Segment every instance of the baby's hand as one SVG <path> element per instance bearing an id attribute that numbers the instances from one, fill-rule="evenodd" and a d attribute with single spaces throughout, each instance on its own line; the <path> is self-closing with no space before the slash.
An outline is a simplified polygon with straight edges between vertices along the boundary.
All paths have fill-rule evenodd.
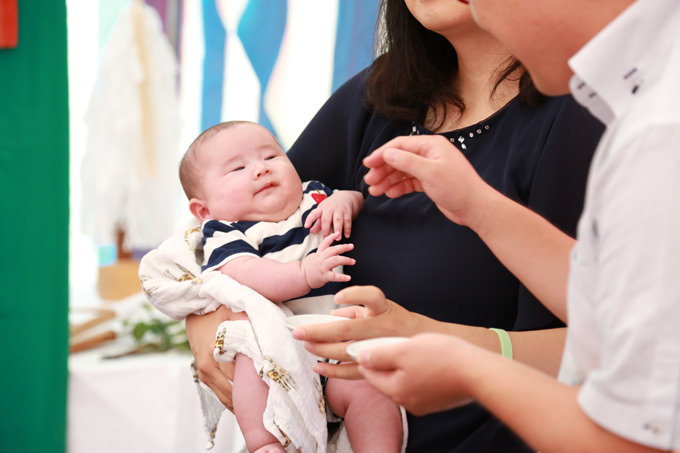
<path id="1" fill-rule="evenodd" d="M 354 265 L 356 260 L 340 255 L 353 249 L 353 244 L 342 244 L 331 246 L 332 242 L 341 238 L 340 232 L 337 232 L 324 238 L 316 252 L 309 255 L 302 261 L 302 267 L 305 277 L 307 283 L 310 288 L 318 288 L 329 282 L 333 281 L 346 282 L 350 280 L 350 276 L 332 270 L 339 265 Z"/>
<path id="2" fill-rule="evenodd" d="M 305 228 L 309 228 L 311 233 L 317 233 L 321 231 L 324 238 L 328 236 L 331 232 L 342 233 L 344 230 L 344 236 L 348 239 L 351 233 L 352 220 L 360 208 L 363 201 L 363 198 L 359 192 L 347 191 L 335 191 L 332 195 L 322 201 L 314 210 L 310 212 L 305 222 Z"/>

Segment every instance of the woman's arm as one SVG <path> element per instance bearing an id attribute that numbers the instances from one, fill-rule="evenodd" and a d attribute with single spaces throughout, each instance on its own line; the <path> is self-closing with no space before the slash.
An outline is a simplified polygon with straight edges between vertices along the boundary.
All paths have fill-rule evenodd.
<path id="1" fill-rule="evenodd" d="M 232 384 L 234 369 L 233 363 L 217 362 L 214 358 L 213 353 L 217 328 L 224 321 L 235 319 L 242 319 L 243 315 L 235 314 L 222 304 L 216 311 L 203 315 L 189 315 L 186 319 L 186 328 L 187 336 L 195 362 L 199 378 L 212 389 L 220 400 L 229 410 L 233 412 L 232 393 Z"/>
<path id="2" fill-rule="evenodd" d="M 497 334 L 485 328 L 441 322 L 407 310 L 386 298 L 380 289 L 370 286 L 354 286 L 343 290 L 336 295 L 336 302 L 350 306 L 334 311 L 335 314 L 354 319 L 339 322 L 299 327 L 293 332 L 295 338 L 306 341 L 306 347 L 311 353 L 345 362 L 338 365 L 319 363 L 315 365 L 315 370 L 323 375 L 340 378 L 361 378 L 356 365 L 346 352 L 347 342 L 383 336 L 411 336 L 427 332 L 443 333 L 460 337 L 490 351 L 500 353 L 500 346 Z M 560 362 L 566 328 L 521 332 L 510 332 L 515 359 L 544 371 L 552 375 L 556 375 Z"/>

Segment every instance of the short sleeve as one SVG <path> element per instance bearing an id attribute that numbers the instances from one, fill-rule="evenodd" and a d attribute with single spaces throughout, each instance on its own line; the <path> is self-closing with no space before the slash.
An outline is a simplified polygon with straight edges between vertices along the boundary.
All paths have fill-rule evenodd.
<path id="1" fill-rule="evenodd" d="M 590 221 L 580 229 L 591 247 L 595 278 L 590 298 L 579 312 L 569 312 L 575 328 L 580 328 L 581 317 L 593 319 L 600 345 L 595 351 L 597 359 L 588 371 L 579 399 L 584 411 L 599 424 L 629 439 L 659 448 L 670 449 L 680 436 L 680 277 L 680 212 L 677 198 L 680 193 L 680 131 L 675 124 L 663 124 L 637 131 L 622 131 L 607 152 L 597 156 L 586 218 Z M 583 346 L 577 359 L 587 363 Z"/>
<path id="2" fill-rule="evenodd" d="M 251 222 L 224 222 L 213 220 L 209 220 L 203 225 L 204 247 L 204 263 L 201 269 L 204 271 L 216 269 L 239 256 L 248 255 L 260 256 L 258 245 L 248 238 L 245 231 Z"/>

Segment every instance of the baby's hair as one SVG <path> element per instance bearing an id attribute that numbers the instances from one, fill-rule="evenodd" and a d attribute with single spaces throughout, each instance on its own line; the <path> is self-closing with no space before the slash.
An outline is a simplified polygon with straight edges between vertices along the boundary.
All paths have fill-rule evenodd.
<path id="1" fill-rule="evenodd" d="M 211 138 L 221 131 L 231 128 L 241 124 L 258 124 L 248 121 L 227 121 L 215 125 L 205 130 L 194 140 L 185 153 L 180 162 L 179 169 L 179 177 L 184 191 L 188 199 L 195 197 L 198 191 L 195 171 L 196 161 L 196 152 L 205 141 Z"/>

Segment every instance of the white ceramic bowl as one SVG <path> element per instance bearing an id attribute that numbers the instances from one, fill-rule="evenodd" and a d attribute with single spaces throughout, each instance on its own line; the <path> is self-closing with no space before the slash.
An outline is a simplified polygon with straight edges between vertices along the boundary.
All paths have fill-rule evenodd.
<path id="1" fill-rule="evenodd" d="M 348 320 L 349 318 L 337 316 L 321 314 L 304 314 L 302 315 L 297 315 L 286 318 L 284 323 L 292 332 L 297 326 L 316 324 Z"/>
<path id="2" fill-rule="evenodd" d="M 410 339 L 407 337 L 377 337 L 379 338 L 374 338 L 355 342 L 351 343 L 346 349 L 347 353 L 356 361 L 360 352 L 361 351 L 367 349 L 394 344 L 405 341 Z"/>

